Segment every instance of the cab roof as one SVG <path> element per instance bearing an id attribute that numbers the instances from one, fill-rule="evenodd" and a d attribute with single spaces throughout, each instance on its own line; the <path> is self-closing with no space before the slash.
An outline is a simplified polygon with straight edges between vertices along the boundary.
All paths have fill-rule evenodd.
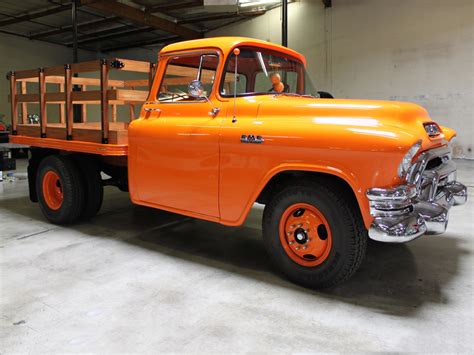
<path id="1" fill-rule="evenodd" d="M 297 58 L 303 62 L 306 66 L 306 60 L 303 55 L 293 50 L 286 47 L 265 41 L 252 38 L 242 37 L 210 37 L 212 38 L 207 38 L 185 41 L 174 43 L 166 46 L 160 51 L 160 55 L 175 52 L 206 48 L 218 48 L 226 55 L 234 48 L 240 46 L 252 46 L 275 50 Z"/>

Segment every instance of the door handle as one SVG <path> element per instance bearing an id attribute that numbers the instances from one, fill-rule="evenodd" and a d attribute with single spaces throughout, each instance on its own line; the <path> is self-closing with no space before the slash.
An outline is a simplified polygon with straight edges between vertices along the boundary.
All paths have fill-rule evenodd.
<path id="1" fill-rule="evenodd" d="M 217 116 L 220 111 L 220 108 L 216 107 L 214 107 L 214 109 L 213 107 L 209 113 L 210 116 L 214 118 L 215 117 Z"/>

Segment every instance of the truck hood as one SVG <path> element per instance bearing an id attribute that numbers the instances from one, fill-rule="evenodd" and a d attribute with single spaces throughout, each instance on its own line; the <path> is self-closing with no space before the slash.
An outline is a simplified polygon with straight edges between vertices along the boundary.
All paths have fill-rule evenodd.
<path id="1" fill-rule="evenodd" d="M 407 129 L 413 129 L 413 125 L 421 126 L 425 122 L 430 122 L 431 120 L 427 111 L 422 107 L 416 104 L 405 102 L 373 100 L 325 99 L 318 99 L 302 97 L 297 97 L 281 95 L 267 95 L 261 100 L 258 115 L 265 115 L 270 113 L 280 115 L 287 117 L 293 117 L 297 116 L 314 118 L 316 122 L 328 124 L 343 124 L 361 126 L 390 126 Z"/>
<path id="2" fill-rule="evenodd" d="M 425 149 L 442 144 L 443 134 L 435 139 L 430 139 L 424 129 L 423 123 L 432 121 L 427 111 L 422 107 L 416 104 L 406 102 L 371 100 L 325 99 L 279 95 L 266 95 L 261 97 L 258 113 L 259 120 L 268 117 L 280 117 L 291 122 L 304 123 L 320 131 L 322 125 L 326 128 L 332 126 L 337 130 L 337 127 L 354 129 L 380 135 L 386 133 L 391 135 L 395 134 L 406 142 L 414 142 L 421 139 Z"/>

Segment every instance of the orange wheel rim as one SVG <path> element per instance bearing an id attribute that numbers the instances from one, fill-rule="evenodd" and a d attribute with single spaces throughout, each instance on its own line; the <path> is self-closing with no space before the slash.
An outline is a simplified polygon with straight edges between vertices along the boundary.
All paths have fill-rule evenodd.
<path id="1" fill-rule="evenodd" d="M 42 182 L 43 191 L 43 195 L 46 203 L 49 208 L 53 210 L 58 210 L 61 206 L 63 202 L 64 197 L 63 192 L 61 181 L 59 176 L 56 172 L 49 170 L 51 171 L 47 171 L 43 178 L 43 184 Z"/>
<path id="2" fill-rule="evenodd" d="M 320 210 L 311 205 L 303 203 L 298 203 L 290 206 L 286 209 L 281 218 L 279 226 L 279 234 L 281 244 L 287 255 L 295 262 L 300 265 L 308 267 L 313 267 L 321 264 L 327 259 L 330 253 L 332 245 L 332 239 L 331 230 L 326 219 Z"/>

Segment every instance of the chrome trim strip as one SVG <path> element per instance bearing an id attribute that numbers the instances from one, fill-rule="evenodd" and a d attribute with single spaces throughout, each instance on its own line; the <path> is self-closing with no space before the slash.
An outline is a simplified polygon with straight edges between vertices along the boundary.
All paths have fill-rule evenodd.
<path id="1" fill-rule="evenodd" d="M 403 217 L 403 219 L 395 218 L 386 218 L 376 217 L 372 226 L 369 231 L 369 237 L 374 240 L 382 242 L 399 243 L 407 242 L 415 239 L 421 236 L 427 231 L 427 227 L 423 219 L 414 214 Z"/>
<path id="2" fill-rule="evenodd" d="M 417 192 L 415 185 L 401 185 L 392 189 L 374 188 L 370 189 L 367 193 L 367 197 L 372 201 L 384 201 L 388 200 L 393 201 L 404 201 L 411 198 L 415 197 Z"/>

